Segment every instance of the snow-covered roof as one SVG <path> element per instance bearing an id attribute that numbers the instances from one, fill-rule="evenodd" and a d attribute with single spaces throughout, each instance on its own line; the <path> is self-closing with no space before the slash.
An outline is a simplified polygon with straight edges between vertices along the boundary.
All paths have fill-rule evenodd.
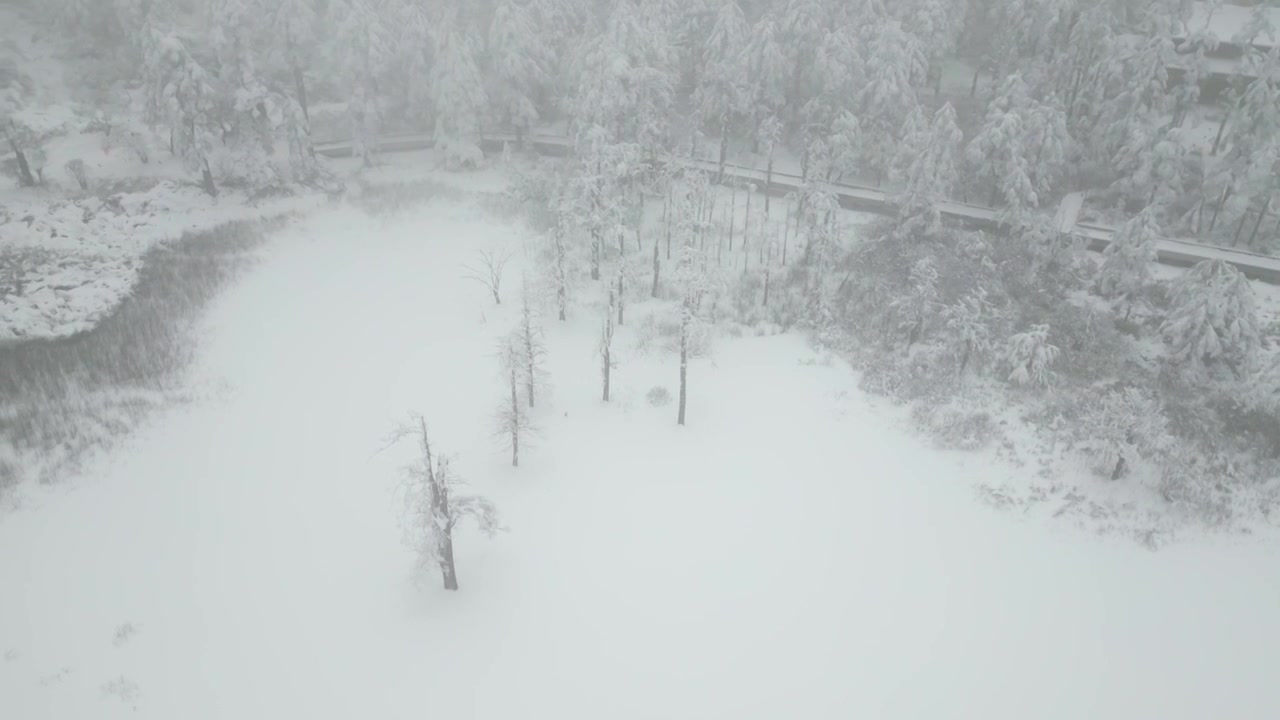
<path id="1" fill-rule="evenodd" d="M 1199 32 L 1206 29 L 1221 42 L 1232 42 L 1250 26 L 1255 13 L 1261 11 L 1269 20 L 1272 33 L 1262 32 L 1253 41 L 1253 45 L 1264 48 L 1269 48 L 1274 46 L 1280 33 L 1280 8 L 1270 6 L 1261 8 L 1229 4 L 1219 4 L 1214 8 L 1212 3 L 1202 2 L 1193 2 L 1190 16 L 1180 37 L 1193 32 Z"/>

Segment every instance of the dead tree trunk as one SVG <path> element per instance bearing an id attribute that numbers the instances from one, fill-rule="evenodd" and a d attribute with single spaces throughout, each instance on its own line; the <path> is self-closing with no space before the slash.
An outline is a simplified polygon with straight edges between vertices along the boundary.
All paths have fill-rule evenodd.
<path id="1" fill-rule="evenodd" d="M 1251 247 L 1256 247 L 1255 242 L 1261 225 L 1269 209 L 1271 198 L 1266 199 L 1252 230 L 1247 244 Z"/>
<path id="2" fill-rule="evenodd" d="M 684 426 L 686 421 L 687 381 L 688 350 L 690 326 L 690 314 L 689 301 L 686 297 L 682 311 L 680 347 L 679 390 L 678 419 L 678 425 Z"/>
<path id="3" fill-rule="evenodd" d="M 729 147 L 728 124 L 727 119 L 722 119 L 721 138 L 719 150 L 718 169 L 718 180 L 722 182 L 725 175 L 725 170 L 728 146 Z"/>
<path id="4" fill-rule="evenodd" d="M 1208 233 L 1212 233 L 1215 228 L 1219 214 L 1234 190 L 1231 186 L 1227 186 L 1213 212 L 1208 229 Z"/>
<path id="5" fill-rule="evenodd" d="M 202 185 L 206 193 L 213 197 L 217 197 L 218 191 L 207 158 L 203 160 L 202 177 Z"/>
<path id="6" fill-rule="evenodd" d="M 728 251 L 732 254 L 735 228 L 736 214 L 736 185 L 731 188 L 731 204 L 729 210 L 728 245 Z"/>
<path id="7" fill-rule="evenodd" d="M 602 239 L 599 229 L 593 228 L 592 233 L 591 264 L 591 279 L 599 281 L 600 277 L 601 249 Z"/>
<path id="8" fill-rule="evenodd" d="M 765 199 L 765 218 L 767 222 L 770 212 L 770 198 L 772 186 L 772 178 L 774 162 L 774 154 L 773 145 L 771 144 L 768 158 L 764 191 Z"/>
<path id="9" fill-rule="evenodd" d="M 784 215 L 783 239 L 781 251 L 781 265 L 785 267 L 787 263 L 788 237 L 788 227 L 790 224 L 789 219 Z M 797 228 L 798 226 L 798 216 L 797 218 Z"/>
<path id="10" fill-rule="evenodd" d="M 437 473 L 429 442 L 429 438 L 424 419 L 419 417 L 419 429 L 424 455 L 425 467 L 432 498 L 432 517 L 439 519 L 446 519 L 452 517 L 449 502 L 448 486 Z M 451 524 L 446 521 L 437 525 L 437 553 L 443 578 L 443 582 L 445 590 L 457 590 L 458 588 L 451 533 Z"/>
<path id="11" fill-rule="evenodd" d="M 528 403 L 530 408 L 535 407 L 536 397 L 536 390 L 540 369 L 540 363 L 544 350 L 539 329 L 535 325 L 535 320 L 526 288 L 523 295 L 521 323 L 522 359 L 524 363 L 525 381 Z"/>
<path id="12" fill-rule="evenodd" d="M 31 187 L 37 184 L 30 167 L 25 154 L 18 144 L 12 133 L 6 133 L 10 147 L 16 158 L 19 175 L 19 181 L 21 186 L 26 187 Z"/>
<path id="13" fill-rule="evenodd" d="M 660 268 L 659 247 L 655 241 L 653 257 L 653 280 L 651 293 L 651 297 L 658 298 L 658 293 L 660 274 Z"/>
<path id="14" fill-rule="evenodd" d="M 625 271 L 623 267 L 620 267 L 617 282 L 617 326 L 624 326 L 624 311 L 625 303 L 624 296 L 625 288 L 624 283 L 625 277 L 624 275 Z"/>
<path id="15" fill-rule="evenodd" d="M 292 72 L 296 91 L 300 108 L 302 111 L 304 119 L 309 125 L 309 109 L 308 98 L 304 75 L 301 67 L 295 63 Z"/>
<path id="16" fill-rule="evenodd" d="M 671 236 L 669 215 L 671 203 L 671 188 L 670 184 L 664 197 L 662 220 L 663 227 L 666 237 L 668 249 L 668 257 L 669 259 L 670 238 Z M 657 237 L 655 237 L 655 252 L 656 254 L 659 242 Z"/>
<path id="17" fill-rule="evenodd" d="M 613 318 L 614 295 L 612 289 L 609 294 L 609 304 L 607 308 L 601 342 L 602 402 L 610 402 L 610 387 L 612 362 L 611 353 L 612 338 L 614 333 Z"/>
<path id="18" fill-rule="evenodd" d="M 1210 154 L 1212 156 L 1216 156 L 1219 150 L 1222 140 L 1224 136 L 1224 132 L 1231 114 L 1229 108 L 1223 115 L 1220 121 L 1212 148 Z"/>
<path id="19" fill-rule="evenodd" d="M 519 406 L 518 393 L 517 371 L 513 363 L 510 372 L 511 414 L 512 420 L 510 426 L 512 450 L 512 467 L 518 467 L 519 461 L 519 448 L 521 424 L 521 410 Z"/>

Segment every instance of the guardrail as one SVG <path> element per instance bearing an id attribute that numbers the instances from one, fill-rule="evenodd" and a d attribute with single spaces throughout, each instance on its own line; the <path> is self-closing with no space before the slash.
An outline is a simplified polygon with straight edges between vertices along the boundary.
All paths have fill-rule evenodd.
<path id="1" fill-rule="evenodd" d="M 1272 284 L 1280 284 L 1280 258 L 1228 248 L 1172 239 L 1158 241 L 1157 258 L 1160 263 L 1185 268 L 1207 259 L 1223 259 L 1237 268 L 1247 277 Z M 831 186 L 842 207 L 879 214 L 893 214 L 897 208 L 891 196 L 883 190 L 834 181 Z M 727 162 L 724 167 L 725 175 L 737 180 L 758 183 L 759 189 L 780 197 L 801 187 L 801 176 L 774 170 L 769 187 L 765 187 L 765 171 Z M 979 229 L 1000 230 L 999 212 L 995 209 L 949 200 L 939 203 L 940 213 L 945 217 Z M 406 152 L 431 148 L 434 144 L 430 134 L 383 135 L 378 141 L 378 152 Z M 572 152 L 572 142 L 566 136 L 534 132 L 524 138 L 526 145 L 542 155 L 566 156 Z M 1091 250 L 1101 251 L 1109 245 L 1115 229 L 1097 224 L 1072 222 L 1068 233 L 1083 237 Z M 315 144 L 316 153 L 331 158 L 351 157 L 355 152 L 350 140 L 336 140 Z M 481 142 L 485 150 L 500 150 L 503 145 L 517 140 L 512 134 L 488 134 Z M 679 158 L 679 162 L 717 172 L 720 166 L 714 161 Z"/>

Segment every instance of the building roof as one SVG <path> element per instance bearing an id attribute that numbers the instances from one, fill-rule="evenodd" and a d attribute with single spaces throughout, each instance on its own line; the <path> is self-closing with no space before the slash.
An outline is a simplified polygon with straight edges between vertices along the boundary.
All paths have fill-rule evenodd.
<path id="1" fill-rule="evenodd" d="M 1249 29 L 1254 20 L 1256 14 L 1261 13 L 1270 24 L 1270 31 L 1265 30 L 1257 35 L 1252 42 L 1254 46 L 1267 49 L 1275 46 L 1280 35 L 1280 8 L 1269 6 L 1248 7 L 1230 4 L 1219 4 L 1214 8 L 1210 2 L 1191 2 L 1191 14 L 1185 25 L 1184 30 L 1175 40 L 1188 34 L 1207 30 L 1221 42 L 1233 43 Z"/>

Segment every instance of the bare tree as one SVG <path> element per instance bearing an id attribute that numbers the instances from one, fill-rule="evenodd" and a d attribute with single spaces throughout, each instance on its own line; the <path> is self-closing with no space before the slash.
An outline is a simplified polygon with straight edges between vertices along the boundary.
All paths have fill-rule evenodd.
<path id="1" fill-rule="evenodd" d="M 563 219 L 559 219 L 552 235 L 552 278 L 556 286 L 556 309 L 562 322 L 564 322 L 564 314 L 568 308 L 568 253 L 568 229 Z"/>
<path id="2" fill-rule="evenodd" d="M 659 245 L 655 239 L 653 258 L 653 275 L 651 297 L 657 298 L 658 294 L 660 275 L 660 266 Z"/>
<path id="3" fill-rule="evenodd" d="M 693 321 L 689 298 L 687 294 L 681 304 L 681 319 L 679 384 L 678 425 L 685 426 L 686 416 L 687 392 L 687 374 L 690 340 L 691 325 Z"/>
<path id="4" fill-rule="evenodd" d="M 602 398 L 604 402 L 610 402 L 610 390 L 611 370 L 613 366 L 612 345 L 614 330 L 613 314 L 615 303 L 615 296 L 614 291 L 610 289 L 608 306 L 606 308 L 600 347 L 602 363 L 601 369 L 603 386 Z"/>
<path id="5" fill-rule="evenodd" d="M 424 417 L 414 414 L 410 421 L 393 431 L 389 444 L 394 444 L 410 438 L 421 447 L 421 459 L 404 468 L 405 478 L 403 486 L 405 542 L 413 548 L 423 566 L 434 565 L 441 570 L 445 590 L 458 590 L 453 550 L 453 528 L 464 518 L 473 518 L 482 532 L 490 536 L 501 530 L 495 507 L 488 499 L 481 496 L 460 494 L 455 492 L 466 483 L 453 473 L 447 456 L 433 454 Z"/>
<path id="6" fill-rule="evenodd" d="M 627 267 L 625 263 L 620 262 L 617 278 L 617 285 L 616 289 L 617 297 L 617 325 L 620 326 L 624 325 L 625 293 L 626 285 Z"/>
<path id="7" fill-rule="evenodd" d="M 500 254 L 495 251 L 481 250 L 479 254 L 479 266 L 465 265 L 463 266 L 467 273 L 463 278 L 483 284 L 491 292 L 496 304 L 501 305 L 501 297 L 500 292 L 502 278 L 505 266 L 510 259 L 510 254 Z"/>
<path id="8" fill-rule="evenodd" d="M 709 268 L 709 259 L 705 253 L 690 245 L 683 248 L 677 268 L 677 277 L 682 290 L 679 349 L 680 361 L 680 384 L 678 414 L 678 425 L 684 425 L 686 420 L 687 378 L 688 362 L 695 349 L 695 334 L 699 329 L 698 311 L 704 295 L 710 291 L 713 283 Z"/>
<path id="9" fill-rule="evenodd" d="M 512 467 L 518 467 L 522 437 L 526 438 L 534 430 L 532 421 L 519 399 L 521 361 L 520 340 L 517 334 L 504 339 L 501 350 L 504 375 L 507 380 L 510 393 L 510 401 L 504 400 L 500 406 L 496 418 L 495 435 L 508 441 L 512 452 Z"/>
<path id="10" fill-rule="evenodd" d="M 523 376 L 529 408 L 535 407 L 536 394 L 545 375 L 544 362 L 546 352 L 541 325 L 538 321 L 537 312 L 530 300 L 530 295 L 526 284 L 522 294 L 522 303 L 520 323 L 517 331 L 520 357 L 519 362 Z"/>

